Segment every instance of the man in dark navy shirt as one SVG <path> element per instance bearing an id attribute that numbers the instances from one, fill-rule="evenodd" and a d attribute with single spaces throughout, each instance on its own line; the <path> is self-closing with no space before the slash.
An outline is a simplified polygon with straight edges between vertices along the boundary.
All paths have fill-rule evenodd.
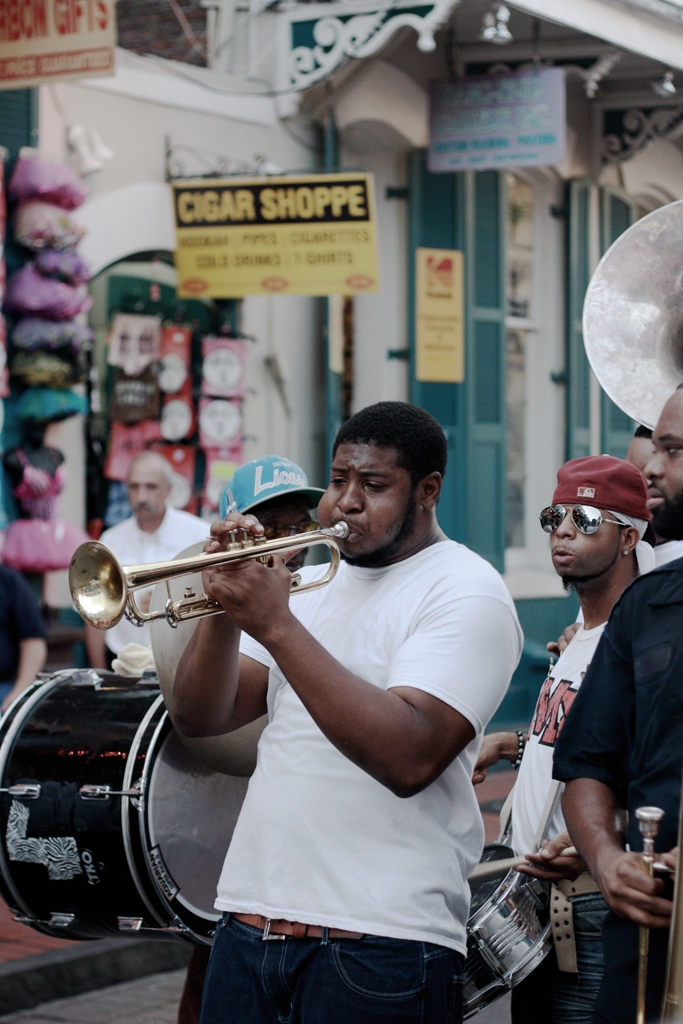
<path id="1" fill-rule="evenodd" d="M 46 631 L 37 603 L 26 580 L 17 571 L 0 564 L 0 705 L 3 712 L 25 688 L 35 681 L 37 675 L 43 668 L 47 654 Z"/>
<path id="2" fill-rule="evenodd" d="M 634 811 L 647 804 L 665 810 L 655 847 L 672 867 L 676 857 L 668 853 L 676 846 L 683 763 L 683 559 L 678 559 L 635 581 L 617 602 L 555 749 L 554 776 L 567 783 L 562 806 L 571 836 L 611 907 L 603 932 L 606 971 L 595 1009 L 594 1024 L 631 1024 L 635 1020 L 638 954 L 638 925 L 651 930 L 646 1020 L 660 1020 L 671 912 L 670 891 L 660 878 L 652 879 L 642 871 L 642 840 Z M 655 533 L 668 539 L 683 539 L 683 390 L 679 390 L 667 401 L 653 436 L 655 451 L 645 469 Z M 619 808 L 628 809 L 629 821 L 625 836 L 619 826 Z"/>

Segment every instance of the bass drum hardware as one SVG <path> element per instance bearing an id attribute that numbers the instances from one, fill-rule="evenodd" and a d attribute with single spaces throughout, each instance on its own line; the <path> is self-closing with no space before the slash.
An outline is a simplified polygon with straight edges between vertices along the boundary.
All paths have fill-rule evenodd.
<path id="1" fill-rule="evenodd" d="M 214 772 L 195 757 L 178 739 L 165 708 L 156 675 L 143 676 L 139 681 L 105 672 L 68 670 L 33 685 L 18 698 L 0 722 L 0 894 L 21 921 L 48 935 L 89 940 L 123 932 L 186 939 L 196 944 L 210 946 L 219 913 L 213 908 L 217 883 L 247 787 L 247 779 Z"/>

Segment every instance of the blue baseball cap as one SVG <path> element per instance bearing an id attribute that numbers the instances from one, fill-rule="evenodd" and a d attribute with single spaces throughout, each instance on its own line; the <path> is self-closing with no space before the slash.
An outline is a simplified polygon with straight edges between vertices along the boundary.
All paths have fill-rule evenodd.
<path id="1" fill-rule="evenodd" d="M 219 514 L 222 520 L 229 512 L 245 513 L 259 504 L 279 496 L 300 494 L 308 500 L 311 508 L 317 507 L 325 489 L 309 487 L 308 479 L 303 469 L 288 459 L 277 456 L 267 456 L 238 467 L 222 494 L 219 507 Z"/>

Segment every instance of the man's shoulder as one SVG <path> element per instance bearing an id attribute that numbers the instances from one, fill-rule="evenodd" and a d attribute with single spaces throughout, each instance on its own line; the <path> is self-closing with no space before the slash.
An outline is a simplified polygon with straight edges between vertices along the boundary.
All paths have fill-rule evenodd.
<path id="1" fill-rule="evenodd" d="M 623 593 L 617 606 L 630 607 L 641 606 L 644 602 L 651 605 L 678 603 L 683 602 L 683 557 L 664 564 L 635 579 Z"/>
<path id="2" fill-rule="evenodd" d="M 15 590 L 22 585 L 23 577 L 17 571 L 6 565 L 0 563 L 0 583 L 4 594 L 10 589 Z"/>
<path id="3" fill-rule="evenodd" d="M 470 595 L 491 596 L 512 604 L 512 599 L 501 575 L 488 561 L 465 545 L 449 540 L 432 546 L 429 550 L 430 554 L 430 568 L 434 575 L 447 581 L 455 592 L 464 596 Z"/>
<path id="4" fill-rule="evenodd" d="M 126 538 L 133 534 L 137 525 L 134 516 L 131 516 L 104 531 L 100 537 L 100 542 L 111 547 L 112 542 L 116 542 L 117 539 Z"/>
<path id="5" fill-rule="evenodd" d="M 175 532 L 183 533 L 184 535 L 193 534 L 193 541 L 197 541 L 201 539 L 208 540 L 210 531 L 210 524 L 204 520 L 190 513 L 168 506 L 166 515 L 169 527 Z"/>

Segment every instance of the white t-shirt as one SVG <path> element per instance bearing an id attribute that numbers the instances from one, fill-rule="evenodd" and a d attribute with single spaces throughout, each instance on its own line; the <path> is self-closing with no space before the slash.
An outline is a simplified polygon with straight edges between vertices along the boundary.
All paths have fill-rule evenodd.
<path id="1" fill-rule="evenodd" d="M 655 561 L 655 567 L 658 567 L 676 559 L 683 557 L 683 540 L 672 540 L 658 543 L 654 549 Z"/>
<path id="2" fill-rule="evenodd" d="M 200 541 L 208 541 L 210 525 L 191 514 L 167 506 L 162 523 L 153 534 L 140 529 L 134 515 L 102 533 L 100 540 L 112 550 L 122 565 L 135 565 L 170 560 L 185 548 Z M 128 643 L 133 642 L 148 647 L 151 643 L 150 627 L 146 624 L 139 628 L 124 618 L 105 633 L 106 646 L 116 654 Z M 138 598 L 154 588 L 146 588 L 135 592 Z"/>
<path id="3" fill-rule="evenodd" d="M 321 732 L 267 651 L 250 637 L 242 635 L 241 651 L 269 668 L 268 724 L 259 741 L 258 759 L 219 882 L 216 908 L 397 938 L 438 943 L 465 953 L 469 894 L 466 878 L 480 857 L 484 830 L 471 781 L 484 727 L 500 703 L 521 654 L 522 636 L 512 600 L 498 573 L 487 562 L 462 545 L 449 541 L 436 544 L 395 565 L 376 569 L 341 566 L 333 582 L 321 590 L 292 598 L 291 610 L 315 639 L 350 672 L 383 689 L 405 686 L 427 691 L 467 717 L 477 736 L 433 784 L 408 799 L 399 798 L 340 753 Z M 324 565 L 301 569 L 305 581 L 320 577 Z"/>
<path id="4" fill-rule="evenodd" d="M 513 795 L 512 814 L 512 842 L 516 851 L 522 855 L 535 852 L 535 838 L 545 807 L 548 794 L 552 784 L 552 769 L 555 744 L 596 649 L 606 623 L 589 630 L 580 627 L 548 675 L 540 691 Z M 565 829 L 559 799 L 545 838 L 552 839 Z"/>

